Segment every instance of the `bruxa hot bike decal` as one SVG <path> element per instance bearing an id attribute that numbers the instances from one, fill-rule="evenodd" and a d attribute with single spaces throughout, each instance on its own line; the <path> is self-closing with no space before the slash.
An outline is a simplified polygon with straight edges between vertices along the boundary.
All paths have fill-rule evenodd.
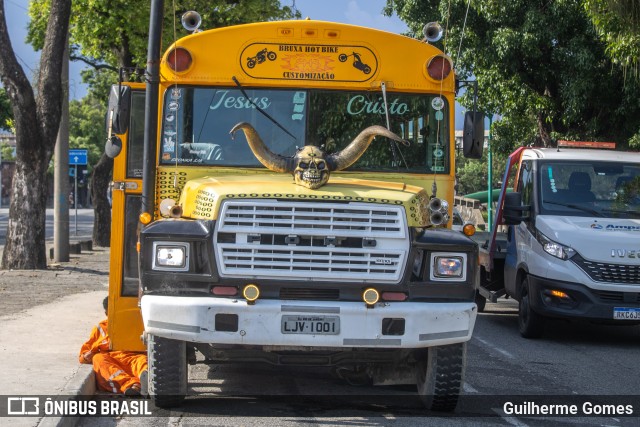
<path id="1" fill-rule="evenodd" d="M 378 60 L 375 54 L 370 48 L 362 46 L 346 45 L 283 44 L 273 43 L 253 43 L 244 48 L 241 54 L 240 63 L 243 70 L 249 76 L 257 79 L 300 80 L 351 82 L 364 82 L 371 79 L 376 73 L 378 66 Z"/>

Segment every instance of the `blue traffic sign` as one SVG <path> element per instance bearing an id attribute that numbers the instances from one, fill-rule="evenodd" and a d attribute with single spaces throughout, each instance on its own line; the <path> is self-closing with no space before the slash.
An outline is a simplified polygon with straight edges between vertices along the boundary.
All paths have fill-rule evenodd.
<path id="1" fill-rule="evenodd" d="M 87 149 L 69 149 L 69 165 L 87 165 L 88 160 L 88 156 Z"/>

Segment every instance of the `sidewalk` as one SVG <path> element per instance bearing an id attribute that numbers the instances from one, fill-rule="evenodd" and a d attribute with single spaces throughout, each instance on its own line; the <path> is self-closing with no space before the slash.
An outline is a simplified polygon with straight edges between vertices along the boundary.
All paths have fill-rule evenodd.
<path id="1" fill-rule="evenodd" d="M 46 270 L 0 270 L 0 364 L 2 371 L 0 378 L 0 388 L 5 396 L 36 395 L 65 395 L 92 394 L 96 391 L 91 365 L 79 365 L 77 358 L 80 347 L 88 337 L 92 328 L 105 317 L 101 302 L 108 292 L 109 248 L 94 248 L 77 255 L 71 255 L 69 262 L 52 265 Z M 47 426 L 72 425 L 74 420 L 70 418 L 16 418 L 0 418 L 0 424 L 15 426 Z M 8 403 L 0 402 L 3 407 Z"/>

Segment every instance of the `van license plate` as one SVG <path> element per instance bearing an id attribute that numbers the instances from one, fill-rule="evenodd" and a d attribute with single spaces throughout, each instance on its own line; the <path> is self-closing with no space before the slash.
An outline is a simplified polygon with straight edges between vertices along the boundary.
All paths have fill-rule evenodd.
<path id="1" fill-rule="evenodd" d="M 307 315 L 283 315 L 281 322 L 281 330 L 283 334 L 301 334 L 324 335 L 334 335 L 339 334 L 340 330 L 339 316 Z"/>
<path id="2" fill-rule="evenodd" d="M 613 309 L 613 318 L 617 320 L 640 320 L 640 308 L 619 308 L 617 307 Z"/>

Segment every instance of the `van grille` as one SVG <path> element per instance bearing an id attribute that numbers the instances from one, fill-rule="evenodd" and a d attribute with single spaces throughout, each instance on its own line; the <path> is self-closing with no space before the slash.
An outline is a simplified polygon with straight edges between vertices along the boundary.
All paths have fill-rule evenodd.
<path id="1" fill-rule="evenodd" d="M 223 203 L 214 235 L 217 261 L 221 277 L 243 277 L 316 281 L 349 282 L 373 282 L 396 283 L 400 281 L 409 248 L 409 238 L 403 207 L 362 203 L 340 203 L 316 201 L 312 203 L 262 199 L 252 200 L 228 200 Z"/>
<path id="2" fill-rule="evenodd" d="M 593 280 L 598 282 L 631 284 L 640 285 L 640 265 L 616 264 L 586 260 L 577 254 L 570 259 L 580 268 Z"/>

